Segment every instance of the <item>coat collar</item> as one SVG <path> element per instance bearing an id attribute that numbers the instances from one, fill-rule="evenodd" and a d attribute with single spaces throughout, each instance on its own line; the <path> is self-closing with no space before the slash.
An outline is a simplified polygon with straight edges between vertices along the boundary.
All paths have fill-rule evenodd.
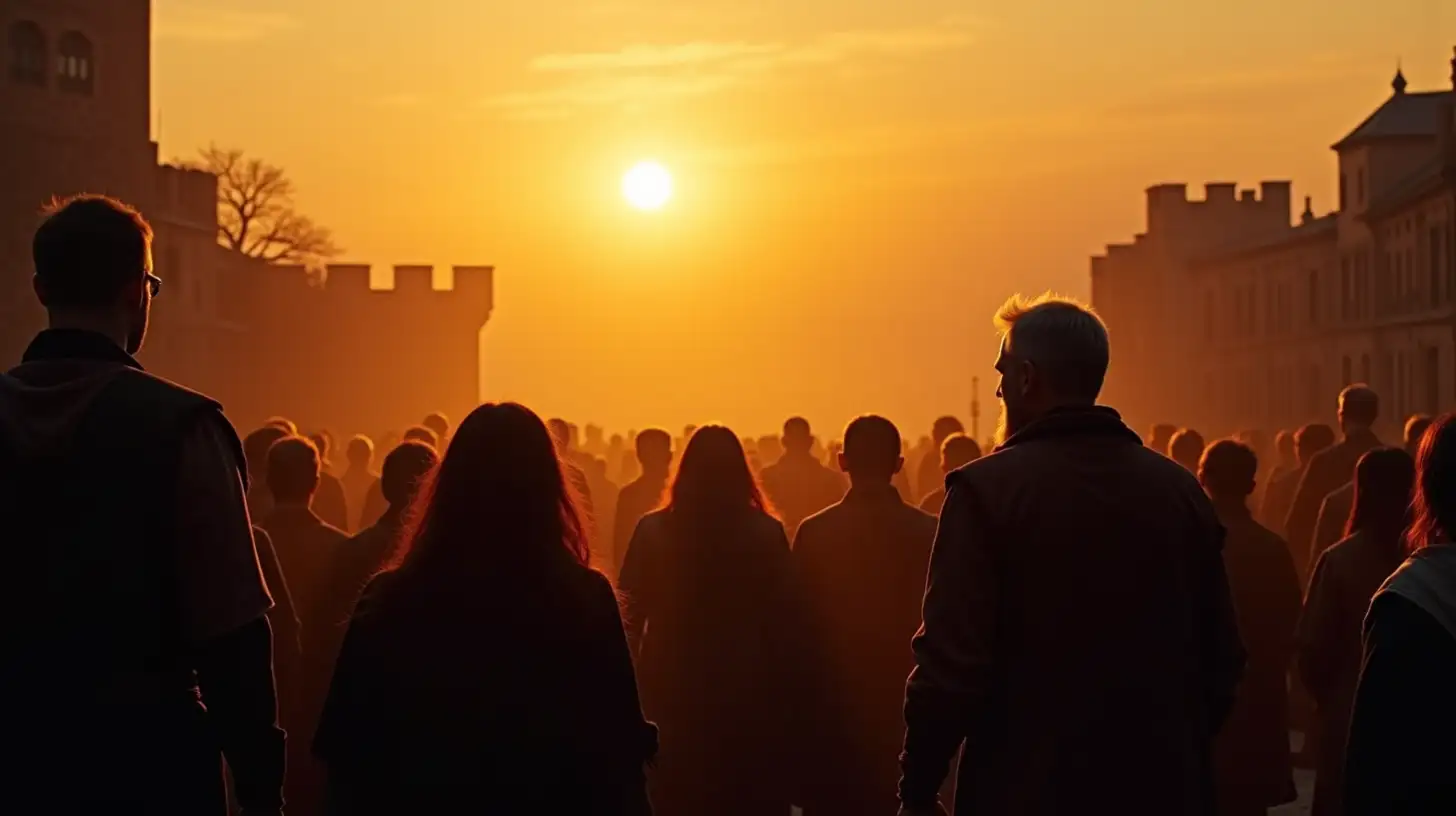
<path id="1" fill-rule="evenodd" d="M 25 351 L 22 359 L 24 363 L 69 360 L 86 360 L 115 363 L 138 370 L 144 370 L 143 366 L 132 356 L 119 347 L 109 338 L 99 333 L 74 329 L 48 329 L 40 332 Z"/>
<path id="2" fill-rule="evenodd" d="M 997 447 L 998 451 L 1033 441 L 1069 437 L 1099 437 L 1118 438 L 1142 446 L 1142 438 L 1124 424 L 1119 414 L 1113 408 L 1102 406 L 1080 406 L 1054 409 L 1013 434 Z"/>

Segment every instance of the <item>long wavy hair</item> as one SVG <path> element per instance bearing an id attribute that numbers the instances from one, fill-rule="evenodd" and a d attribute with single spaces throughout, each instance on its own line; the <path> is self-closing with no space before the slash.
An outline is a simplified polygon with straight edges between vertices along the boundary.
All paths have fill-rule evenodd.
<path id="1" fill-rule="evenodd" d="M 1412 552 L 1434 544 L 1443 539 L 1449 540 L 1456 532 L 1456 414 L 1449 413 L 1437 418 L 1422 437 L 1416 460 L 1417 482 L 1412 511 L 1413 519 L 1407 535 L 1407 549 Z"/>
<path id="2" fill-rule="evenodd" d="M 762 491 L 750 465 L 738 436 L 728 428 L 718 425 L 711 425 L 697 429 L 687 443 L 669 494 L 667 509 L 677 517 L 700 521 L 718 519 L 747 511 L 756 511 L 772 515 L 773 511 Z"/>
<path id="3" fill-rule="evenodd" d="M 1409 524 L 1412 492 L 1415 480 L 1415 467 L 1412 459 L 1404 450 L 1393 448 L 1378 448 L 1365 453 L 1357 462 L 1354 478 L 1354 497 L 1345 532 L 1347 536 L 1361 531 L 1389 548 L 1393 555 L 1400 555 L 1402 548 L 1403 534 Z"/>
<path id="4" fill-rule="evenodd" d="M 479 405 L 459 426 L 438 466 L 424 482 L 415 499 L 396 555 L 390 567 L 403 580 L 431 587 L 495 576 L 509 579 L 516 570 L 563 564 L 589 565 L 590 545 L 576 495 L 565 476 L 553 441 L 541 419 L 529 409 L 513 403 Z"/>

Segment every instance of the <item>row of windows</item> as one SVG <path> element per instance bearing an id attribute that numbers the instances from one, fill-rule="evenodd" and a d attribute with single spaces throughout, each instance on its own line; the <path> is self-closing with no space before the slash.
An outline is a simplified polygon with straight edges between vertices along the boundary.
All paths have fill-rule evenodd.
<path id="1" fill-rule="evenodd" d="M 40 26 L 31 21 L 21 21 L 12 26 L 9 33 L 9 60 L 11 81 L 44 88 L 49 80 L 49 72 L 53 66 L 58 88 L 64 91 L 90 95 L 94 88 L 94 48 L 89 39 L 77 32 L 67 32 L 57 40 L 55 59 L 50 59 L 46 36 Z"/>
<path id="2" fill-rule="evenodd" d="M 1370 354 L 1360 355 L 1358 372 L 1354 367 L 1355 361 L 1349 355 L 1342 358 L 1342 383 L 1346 386 L 1360 381 L 1371 385 L 1376 392 L 1390 401 L 1393 416 L 1402 417 L 1417 413 L 1437 414 L 1442 411 L 1441 388 L 1441 357 L 1439 347 L 1427 347 L 1416 353 L 1398 352 L 1383 352 L 1380 356 L 1378 370 L 1372 372 Z"/>
<path id="3" fill-rule="evenodd" d="M 1338 318 L 1348 322 L 1396 316 L 1444 306 L 1456 301 L 1456 237 L 1439 227 L 1419 231 L 1419 246 L 1374 253 L 1364 250 L 1347 254 L 1340 259 Z M 1261 298 L 1258 282 L 1243 283 L 1224 292 L 1225 302 L 1220 310 L 1217 290 L 1206 291 L 1204 308 L 1205 340 L 1212 342 L 1222 337 L 1278 336 L 1296 331 L 1297 312 L 1303 312 L 1306 326 L 1319 327 L 1324 312 L 1319 270 L 1306 270 L 1304 274 L 1304 305 L 1296 307 L 1293 281 L 1287 278 L 1265 280 Z"/>

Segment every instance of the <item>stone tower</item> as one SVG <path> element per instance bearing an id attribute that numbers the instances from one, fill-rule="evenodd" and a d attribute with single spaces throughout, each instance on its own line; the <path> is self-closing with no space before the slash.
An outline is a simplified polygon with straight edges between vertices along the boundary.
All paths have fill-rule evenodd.
<path id="1" fill-rule="evenodd" d="M 152 202 L 157 150 L 150 137 L 150 0 L 0 0 L 0 26 L 4 39 L 4 72 L 0 79 L 0 133 L 4 133 L 4 149 L 0 151 L 0 321 L 0 359 L 12 362 L 40 323 L 41 315 L 30 293 L 31 268 L 29 246 L 38 211 L 52 196 L 88 192 L 111 193 L 146 210 Z"/>

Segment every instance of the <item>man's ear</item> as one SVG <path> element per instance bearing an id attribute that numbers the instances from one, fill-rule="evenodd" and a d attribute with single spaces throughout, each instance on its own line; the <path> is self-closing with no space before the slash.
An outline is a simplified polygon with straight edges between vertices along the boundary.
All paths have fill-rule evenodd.
<path id="1" fill-rule="evenodd" d="M 897 458 L 896 464 L 892 473 L 897 475 L 902 472 L 905 464 L 905 458 L 902 456 Z"/>
<path id="2" fill-rule="evenodd" d="M 841 472 L 847 473 L 849 472 L 849 468 L 846 456 L 842 451 L 837 457 L 837 461 L 838 467 Z"/>

